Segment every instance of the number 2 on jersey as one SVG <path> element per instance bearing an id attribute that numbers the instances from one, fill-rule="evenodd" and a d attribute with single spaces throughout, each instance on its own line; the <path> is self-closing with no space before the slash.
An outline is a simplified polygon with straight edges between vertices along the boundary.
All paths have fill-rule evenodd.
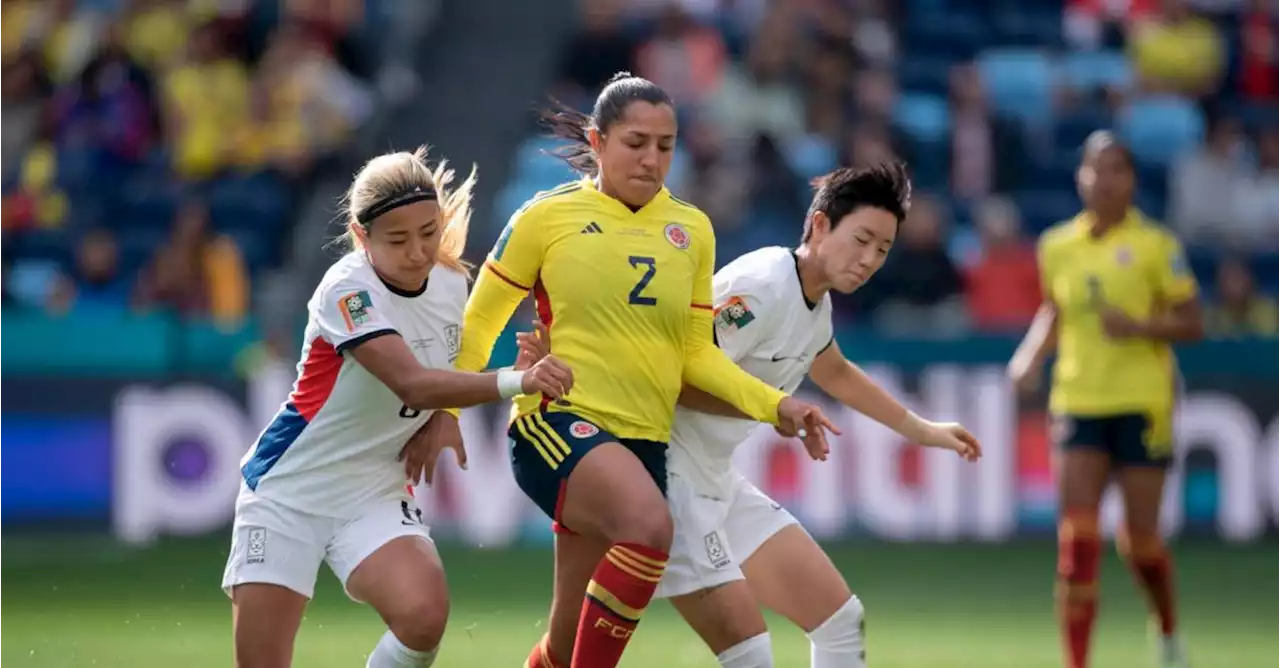
<path id="1" fill-rule="evenodd" d="M 656 305 L 657 298 L 645 296 L 641 294 L 648 285 L 656 273 L 656 267 L 655 258 L 646 256 L 629 256 L 629 262 L 632 268 L 645 267 L 645 272 L 630 292 L 629 297 L 629 303 L 633 305 L 644 305 L 649 306 Z"/>

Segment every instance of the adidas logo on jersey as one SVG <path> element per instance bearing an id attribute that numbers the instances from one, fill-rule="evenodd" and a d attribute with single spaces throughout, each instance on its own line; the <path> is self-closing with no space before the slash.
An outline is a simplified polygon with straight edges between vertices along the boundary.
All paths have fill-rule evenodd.
<path id="1" fill-rule="evenodd" d="M 593 221 L 583 228 L 581 231 L 582 234 L 598 234 L 603 233 L 603 228 Z"/>

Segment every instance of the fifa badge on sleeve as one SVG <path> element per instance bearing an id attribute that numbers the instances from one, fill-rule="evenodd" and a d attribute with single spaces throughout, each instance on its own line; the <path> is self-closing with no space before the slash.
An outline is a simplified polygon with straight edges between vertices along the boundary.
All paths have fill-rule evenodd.
<path id="1" fill-rule="evenodd" d="M 368 291 L 360 291 L 347 294 L 339 298 L 339 310 L 342 315 L 348 331 L 354 331 L 357 326 L 367 323 L 371 319 L 370 311 L 372 304 Z"/>
<path id="2" fill-rule="evenodd" d="M 729 331 L 735 331 L 744 327 L 755 319 L 755 315 L 741 297 L 734 296 L 716 309 L 715 316 L 717 325 Z"/>

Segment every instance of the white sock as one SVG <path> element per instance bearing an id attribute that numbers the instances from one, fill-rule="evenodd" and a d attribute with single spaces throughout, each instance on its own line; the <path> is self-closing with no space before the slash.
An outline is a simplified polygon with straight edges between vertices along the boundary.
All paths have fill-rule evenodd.
<path id="1" fill-rule="evenodd" d="M 771 641 L 769 633 L 765 632 L 743 641 L 718 654 L 717 658 L 722 668 L 773 668 Z"/>
<path id="2" fill-rule="evenodd" d="M 381 638 L 368 658 L 366 668 L 429 668 L 434 662 L 439 648 L 424 651 L 413 650 L 405 646 L 389 629 Z"/>
<path id="3" fill-rule="evenodd" d="M 811 644 L 811 668 L 866 668 L 863 632 L 863 618 L 864 608 L 857 596 L 853 596 L 835 613 L 817 628 L 808 634 Z"/>

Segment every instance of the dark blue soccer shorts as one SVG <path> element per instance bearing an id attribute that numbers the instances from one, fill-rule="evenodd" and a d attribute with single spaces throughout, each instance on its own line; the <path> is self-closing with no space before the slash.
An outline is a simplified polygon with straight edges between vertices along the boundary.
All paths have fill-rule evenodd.
<path id="1" fill-rule="evenodd" d="M 512 422 L 508 430 L 512 467 L 515 479 L 522 491 L 554 521 L 553 530 L 563 533 L 572 531 L 562 525 L 560 518 L 567 481 L 571 472 L 586 453 L 603 443 L 618 442 L 638 457 L 664 497 L 667 491 L 666 443 L 645 440 L 619 438 L 590 421 L 571 412 L 536 411 L 522 415 Z"/>
<path id="2" fill-rule="evenodd" d="M 1113 464 L 1118 467 L 1167 467 L 1172 461 L 1172 423 L 1171 415 L 1135 412 L 1100 416 L 1063 414 L 1053 416 L 1051 431 L 1054 441 L 1063 449 L 1083 448 L 1101 450 L 1109 455 Z"/>

